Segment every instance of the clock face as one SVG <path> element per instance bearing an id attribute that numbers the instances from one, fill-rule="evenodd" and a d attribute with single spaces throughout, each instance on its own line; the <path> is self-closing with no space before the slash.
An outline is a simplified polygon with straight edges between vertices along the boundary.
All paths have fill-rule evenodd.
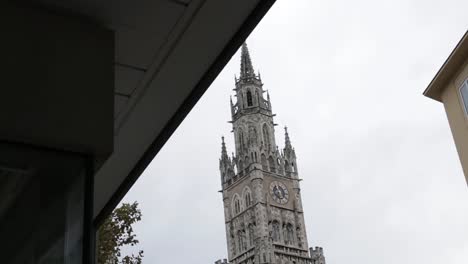
<path id="1" fill-rule="evenodd" d="M 273 181 L 270 185 L 270 194 L 274 201 L 275 201 L 280 204 L 286 204 L 288 201 L 289 197 L 289 193 L 286 187 L 283 183 L 277 181 Z"/>

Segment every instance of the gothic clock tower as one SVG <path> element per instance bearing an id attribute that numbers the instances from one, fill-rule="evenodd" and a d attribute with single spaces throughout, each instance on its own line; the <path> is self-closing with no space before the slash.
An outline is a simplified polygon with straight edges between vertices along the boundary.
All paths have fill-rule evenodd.
<path id="1" fill-rule="evenodd" d="M 240 77 L 235 79 L 236 102 L 231 104 L 232 123 L 235 142 L 235 155 L 229 156 L 223 138 L 220 167 L 229 263 L 235 264 L 257 264 L 264 263 L 287 264 L 325 264 L 321 247 L 309 250 L 306 234 L 295 151 L 291 144 L 287 130 L 285 127 L 285 144 L 281 151 L 277 146 L 275 140 L 275 127 L 270 99 L 267 92 L 264 98 L 265 91 L 259 74 L 255 74 L 247 46 L 242 44 Z M 215 263 L 228 263 L 220 260 Z"/>

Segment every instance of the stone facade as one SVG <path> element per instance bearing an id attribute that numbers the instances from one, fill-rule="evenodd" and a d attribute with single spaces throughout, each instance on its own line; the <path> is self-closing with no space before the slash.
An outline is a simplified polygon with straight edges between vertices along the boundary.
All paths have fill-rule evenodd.
<path id="1" fill-rule="evenodd" d="M 228 155 L 223 137 L 220 165 L 229 264 L 257 264 L 264 263 L 287 264 L 325 264 L 325 262 L 315 262 L 309 253 L 307 237 L 305 228 L 295 150 L 292 146 L 286 127 L 285 130 L 285 146 L 280 151 L 275 141 L 275 126 L 270 98 L 263 88 L 263 84 L 259 74 L 255 74 L 246 44 L 242 44 L 240 77 L 235 79 L 236 102 L 231 101 L 231 110 L 233 130 L 235 142 L 235 154 Z M 228 262 L 219 260 L 216 264 Z M 310 253 L 314 252 L 311 247 Z"/>
<path id="2" fill-rule="evenodd" d="M 323 252 L 323 248 L 319 247 L 314 247 L 316 248 L 310 248 L 310 254 L 312 261 L 311 263 L 314 264 L 325 264 L 325 258 Z"/>

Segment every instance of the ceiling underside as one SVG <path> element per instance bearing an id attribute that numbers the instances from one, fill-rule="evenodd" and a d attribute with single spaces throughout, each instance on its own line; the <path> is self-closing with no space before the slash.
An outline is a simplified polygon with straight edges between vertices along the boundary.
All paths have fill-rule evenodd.
<path id="1" fill-rule="evenodd" d="M 94 217 L 98 215 L 121 186 L 139 161 L 143 158 L 149 147 L 164 131 L 167 125 L 177 112 L 184 107 L 184 103 L 202 78 L 219 58 L 218 57 L 241 29 L 248 18 L 261 5 L 268 6 L 264 13 L 274 1 L 248 0 L 225 1 L 213 0 L 138 0 L 131 1 L 119 0 L 36 0 L 41 4 L 51 8 L 65 11 L 88 19 L 114 31 L 115 35 L 115 72 L 114 115 L 115 123 L 114 152 L 97 173 L 95 179 L 95 200 Z"/>

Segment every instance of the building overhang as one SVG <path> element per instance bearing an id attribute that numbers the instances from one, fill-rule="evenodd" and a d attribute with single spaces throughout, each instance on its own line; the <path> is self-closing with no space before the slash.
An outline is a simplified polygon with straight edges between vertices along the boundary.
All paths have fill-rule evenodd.
<path id="1" fill-rule="evenodd" d="M 467 31 L 444 63 L 428 86 L 425 90 L 423 94 L 428 97 L 438 101 L 442 103 L 442 93 L 447 84 L 460 69 L 465 62 L 467 61 L 468 57 L 468 31 Z"/>
<path id="2" fill-rule="evenodd" d="M 94 213 L 95 221 L 98 225 L 113 209 L 136 181 L 223 68 L 273 4 L 275 0 L 259 0 L 225 1 L 211 0 L 199 1 L 174 1 L 187 3 L 184 9 L 171 27 L 164 40 L 159 46 L 159 53 L 155 55 L 140 79 L 136 84 L 130 97 L 122 98 L 116 93 L 116 108 L 114 146 L 114 152 L 97 173 L 95 179 L 95 192 Z M 121 81 L 116 75 L 116 88 L 120 82 L 126 83 L 128 79 L 124 77 Z M 120 107 L 117 98 L 125 101 Z M 126 71 L 124 63 L 120 69 Z M 163 175 L 151 175 L 151 177 L 158 177 Z"/>
<path id="3" fill-rule="evenodd" d="M 33 139 L 25 142 L 21 139 L 0 138 L 2 140 L 29 144 L 35 146 L 74 152 L 93 156 L 95 160 L 94 195 L 94 207 L 93 218 L 96 225 L 103 221 L 121 200 L 230 59 L 274 3 L 276 0 L 242 0 L 230 1 L 208 0 L 139 0 L 135 1 L 53 0 L 35 0 L 12 4 L 26 9 L 59 17 L 69 18 L 79 24 L 91 25 L 113 35 L 113 45 L 108 45 L 112 52 L 106 77 L 111 76 L 113 87 L 108 94 L 112 99 L 100 107 L 98 98 L 92 98 L 97 111 L 103 111 L 108 115 L 110 109 L 111 122 L 104 118 L 113 128 L 105 132 L 111 139 L 101 152 L 105 155 L 97 156 L 96 147 L 102 145 L 102 139 L 91 138 L 100 133 L 87 133 L 89 145 L 73 144 L 81 135 L 79 130 L 70 129 L 65 142 L 67 147 L 52 140 Z M 100 89 L 98 84 L 92 84 L 97 87 L 86 87 L 86 93 L 80 93 L 82 85 L 60 86 L 67 90 L 67 100 L 84 109 L 86 99 L 102 94 L 95 89 Z M 61 125 L 54 121 L 53 117 L 60 114 L 59 108 L 52 113 L 44 112 L 44 122 Z M 61 132 L 51 126 L 43 128 L 48 139 L 53 138 Z M 27 97 L 34 87 L 30 87 L 22 93 Z M 24 123 L 33 122 L 31 118 L 17 119 Z M 73 116 L 61 119 L 73 124 Z M 93 111 L 82 115 L 93 119 Z M 9 29 L 8 22 L 5 18 L 4 28 Z M 45 106 L 40 102 L 32 102 L 38 106 Z M 33 41 L 24 47 L 35 46 Z M 60 100 L 54 100 L 59 104 L 66 104 Z M 31 110 L 22 108 L 20 112 L 26 112 Z M 25 131 L 34 136 L 34 131 Z M 57 94 L 56 98 L 63 98 L 61 94 Z M 74 100 L 74 93 L 80 101 Z M 66 62 L 65 56 L 59 57 Z M 81 70 L 75 69 L 73 74 Z M 87 118 L 82 119 L 89 123 Z"/>

